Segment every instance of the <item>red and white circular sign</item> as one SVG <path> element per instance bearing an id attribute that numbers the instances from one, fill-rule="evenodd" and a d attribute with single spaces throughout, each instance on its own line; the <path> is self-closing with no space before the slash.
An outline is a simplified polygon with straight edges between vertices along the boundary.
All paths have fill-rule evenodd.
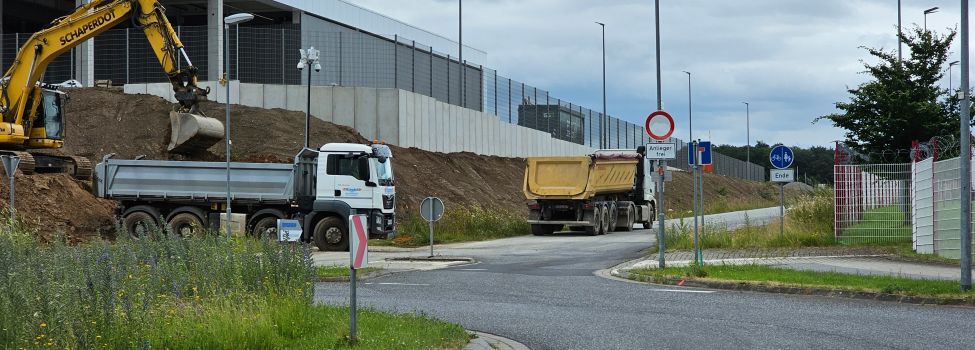
<path id="1" fill-rule="evenodd" d="M 664 111 L 659 110 L 652 113 L 646 118 L 645 129 L 649 137 L 657 141 L 665 141 L 673 134 L 675 127 L 674 121 L 671 115 Z"/>

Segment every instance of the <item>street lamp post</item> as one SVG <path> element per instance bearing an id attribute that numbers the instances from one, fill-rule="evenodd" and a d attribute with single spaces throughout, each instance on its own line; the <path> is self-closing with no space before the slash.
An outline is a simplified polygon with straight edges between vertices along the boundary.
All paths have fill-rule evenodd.
<path id="1" fill-rule="evenodd" d="M 317 72 L 321 71 L 321 66 L 319 62 L 320 51 L 311 46 L 308 50 L 299 49 L 300 54 L 300 58 L 296 69 L 302 70 L 306 67 L 313 68 Z M 307 69 L 307 92 L 305 121 L 304 138 L 304 148 L 308 148 L 310 141 L 310 115 L 311 93 L 311 69 Z"/>
<path id="2" fill-rule="evenodd" d="M 966 291 L 971 289 L 972 283 L 972 221 L 971 193 L 972 185 L 972 166 L 970 161 L 961 161 L 961 167 L 960 192 L 964 195 L 960 201 L 960 266 L 961 274 L 960 279 L 961 289 Z M 961 21 L 960 25 L 961 55 L 961 65 L 960 69 L 961 83 L 960 93 L 962 94 L 960 122 L 961 154 L 960 159 L 971 159 L 972 154 L 971 145 L 970 121 L 969 60 L 969 12 L 968 0 L 961 0 Z"/>
<path id="3" fill-rule="evenodd" d="M 924 28 L 925 32 L 927 31 L 926 22 L 927 15 L 932 13 L 936 13 L 939 9 L 939 7 L 933 7 L 923 11 L 924 17 Z"/>
<path id="4" fill-rule="evenodd" d="M 466 88 L 465 84 L 466 72 L 466 65 L 463 59 L 463 51 L 462 28 L 462 0 L 458 0 L 458 60 L 460 67 L 460 93 L 459 95 L 461 103 L 460 102 L 461 107 L 466 107 Z"/>
<path id="5" fill-rule="evenodd" d="M 231 234 L 231 153 L 230 122 L 230 90 L 231 86 L 229 79 L 229 40 L 227 40 L 230 26 L 249 21 L 254 18 L 254 15 L 249 13 L 239 13 L 228 16 L 224 18 L 224 41 L 225 45 L 224 58 L 224 79 L 226 91 L 225 112 L 226 110 L 225 123 L 225 138 L 226 168 L 226 186 L 227 190 L 226 197 L 226 233 L 229 241 Z"/>
<path id="6" fill-rule="evenodd" d="M 606 87 L 606 59 L 605 40 L 605 24 L 600 22 L 594 22 L 601 26 L 602 36 L 602 86 L 603 102 L 602 115 L 600 118 L 600 148 L 606 148 L 604 134 L 605 136 L 605 127 L 603 122 L 606 117 L 607 110 Z"/>
<path id="7" fill-rule="evenodd" d="M 703 174 L 700 173 L 698 165 L 699 161 L 698 156 L 698 143 L 694 142 L 693 138 L 692 117 L 692 96 L 691 73 L 687 71 L 682 71 L 687 74 L 688 82 L 688 111 L 689 137 L 688 152 L 692 152 L 690 157 L 693 161 L 692 170 L 692 180 L 693 184 L 692 199 L 692 210 L 694 218 L 694 260 L 695 264 L 700 264 L 701 260 L 699 243 L 698 226 L 698 214 L 703 214 L 703 210 L 698 211 L 699 201 L 699 191 L 703 189 L 698 186 L 699 179 Z"/>
<path id="8" fill-rule="evenodd" d="M 957 60 L 956 61 L 950 62 L 949 65 L 948 69 L 949 77 L 949 91 L 953 90 L 952 75 L 952 67 L 959 64 L 961 62 Z"/>
<path id="9" fill-rule="evenodd" d="M 750 102 L 741 102 L 746 105 L 746 162 L 750 163 Z"/>

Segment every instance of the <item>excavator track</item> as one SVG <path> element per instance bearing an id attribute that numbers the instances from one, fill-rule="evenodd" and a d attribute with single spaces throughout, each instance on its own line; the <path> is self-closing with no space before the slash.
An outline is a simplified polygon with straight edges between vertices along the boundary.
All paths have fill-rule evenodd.
<path id="1" fill-rule="evenodd" d="M 5 155 L 18 156 L 20 160 L 18 168 L 22 173 L 27 175 L 35 173 L 35 167 L 36 163 L 35 159 L 31 153 L 24 151 L 16 151 L 2 150 L 0 154 Z"/>
<path id="2" fill-rule="evenodd" d="M 32 152 L 18 151 L 4 151 L 2 152 L 22 157 L 19 168 L 24 174 L 47 173 L 66 173 L 79 180 L 86 180 L 90 179 L 93 173 L 93 167 L 91 162 L 87 158 L 80 156 L 55 154 L 48 151 L 36 151 Z"/>

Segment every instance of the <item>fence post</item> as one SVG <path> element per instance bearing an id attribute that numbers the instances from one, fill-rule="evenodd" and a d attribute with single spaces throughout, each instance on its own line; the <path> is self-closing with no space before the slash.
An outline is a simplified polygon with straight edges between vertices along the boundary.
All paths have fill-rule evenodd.
<path id="1" fill-rule="evenodd" d="M 416 51 L 415 40 L 411 40 L 411 91 L 416 93 L 416 73 L 415 75 L 416 64 L 415 59 L 416 55 Z"/>
<path id="2" fill-rule="evenodd" d="M 126 84 L 130 84 L 130 58 L 131 60 L 130 53 L 130 45 L 129 28 L 125 28 L 125 78 Z M 208 70 L 210 65 L 208 63 Z"/>
<path id="3" fill-rule="evenodd" d="M 446 89 L 447 93 L 446 98 L 448 104 L 450 104 L 450 81 L 451 83 L 450 76 L 450 55 L 446 53 Z"/>
<path id="4" fill-rule="evenodd" d="M 399 89 L 398 80 L 398 34 L 394 34 L 394 41 L 393 45 L 394 53 L 394 62 L 393 66 L 394 70 L 394 80 L 393 89 Z"/>
<path id="5" fill-rule="evenodd" d="M 339 43 L 339 47 L 338 54 L 339 52 L 338 67 L 339 65 L 338 74 L 338 80 L 339 86 L 344 86 L 343 77 L 344 68 L 343 61 L 344 52 L 343 47 L 343 32 L 338 32 Z"/>
<path id="6" fill-rule="evenodd" d="M 508 111 L 509 123 L 512 123 L 512 109 L 511 92 L 511 88 L 512 82 L 511 84 L 511 79 L 508 79 Z"/>
<path id="7" fill-rule="evenodd" d="M 431 45 L 429 52 L 430 50 L 430 64 L 429 75 L 430 89 L 429 87 L 430 93 L 430 97 L 434 97 L 433 86 L 433 77 L 434 67 L 433 69 L 434 52 L 433 48 Z"/>
<path id="8" fill-rule="evenodd" d="M 493 83 L 494 87 L 494 114 L 498 115 L 500 120 L 500 116 L 498 110 L 498 104 L 497 83 L 497 71 L 494 71 L 494 79 Z M 483 83 L 484 70 L 483 65 L 481 67 L 482 81 Z"/>
<path id="9" fill-rule="evenodd" d="M 281 32 L 281 50 L 280 48 L 281 56 L 281 84 L 284 85 L 286 84 L 285 75 L 285 63 L 284 65 L 285 57 L 285 43 L 284 45 L 285 37 L 285 31 L 282 27 Z M 228 78 L 228 90 L 230 87 L 229 76 Z M 309 83 L 310 85 L 310 80 Z"/>

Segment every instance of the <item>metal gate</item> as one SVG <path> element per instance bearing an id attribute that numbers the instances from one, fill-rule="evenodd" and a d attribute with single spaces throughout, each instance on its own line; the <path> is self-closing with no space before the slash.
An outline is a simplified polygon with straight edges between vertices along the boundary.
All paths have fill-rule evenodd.
<path id="1" fill-rule="evenodd" d="M 910 242 L 912 238 L 911 181 L 911 163 L 895 164 L 834 165 L 835 237 L 839 242 L 850 244 L 861 243 L 902 242 Z"/>

